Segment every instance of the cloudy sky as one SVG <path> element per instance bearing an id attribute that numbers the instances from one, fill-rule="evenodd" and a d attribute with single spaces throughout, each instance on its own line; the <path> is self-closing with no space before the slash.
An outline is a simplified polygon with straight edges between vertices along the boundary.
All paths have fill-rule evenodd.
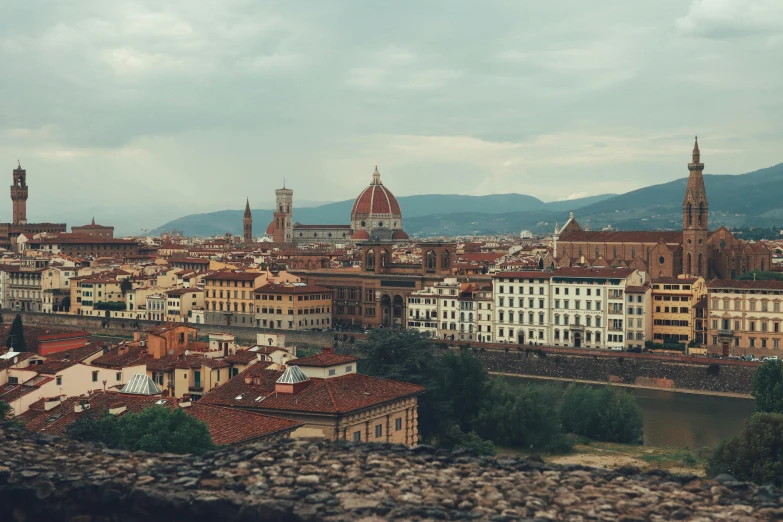
<path id="1" fill-rule="evenodd" d="M 91 0 L 0 1 L 0 176 L 10 176 L 18 158 L 29 172 L 29 219 L 85 222 L 90 216 L 128 232 L 154 227 L 180 215 L 243 206 L 246 195 L 255 208 L 266 207 L 285 176 L 298 201 L 329 201 L 353 198 L 369 181 L 376 163 L 394 194 L 445 193 L 479 194 L 517 192 L 549 200 L 627 190 L 684 176 L 694 134 L 698 134 L 708 173 L 741 173 L 783 162 L 783 0 L 534 1 L 522 0 L 273 1 L 223 0 L 219 2 Z M 0 205 L 0 220 L 10 219 L 10 199 Z"/>

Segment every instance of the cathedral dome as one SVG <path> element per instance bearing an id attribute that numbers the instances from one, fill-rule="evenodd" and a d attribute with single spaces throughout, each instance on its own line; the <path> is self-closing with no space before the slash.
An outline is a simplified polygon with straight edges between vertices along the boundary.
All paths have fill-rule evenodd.
<path id="1" fill-rule="evenodd" d="M 275 223 L 274 220 L 272 220 L 266 229 L 266 235 L 273 235 L 274 233 L 274 227 Z"/>
<path id="2" fill-rule="evenodd" d="M 355 201 L 351 213 L 351 218 L 352 222 L 360 221 L 365 221 L 365 224 L 357 228 L 372 228 L 379 225 L 374 221 L 395 218 L 401 219 L 401 212 L 399 204 L 394 196 L 382 183 L 380 179 L 380 174 L 376 166 L 370 185 L 362 191 Z M 399 223 L 395 223 L 391 228 L 398 228 Z"/>

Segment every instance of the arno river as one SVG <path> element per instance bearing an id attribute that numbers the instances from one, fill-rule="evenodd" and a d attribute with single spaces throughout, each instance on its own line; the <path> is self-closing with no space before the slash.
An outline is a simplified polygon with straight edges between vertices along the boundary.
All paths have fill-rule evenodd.
<path id="1" fill-rule="evenodd" d="M 722 440 L 738 434 L 744 422 L 750 417 L 754 410 L 754 400 L 747 399 L 634 388 L 623 388 L 634 395 L 644 417 L 644 445 L 660 447 L 690 448 L 713 447 Z M 511 384 L 544 383 L 551 383 L 565 387 L 569 382 L 510 376 L 503 376 Z"/>

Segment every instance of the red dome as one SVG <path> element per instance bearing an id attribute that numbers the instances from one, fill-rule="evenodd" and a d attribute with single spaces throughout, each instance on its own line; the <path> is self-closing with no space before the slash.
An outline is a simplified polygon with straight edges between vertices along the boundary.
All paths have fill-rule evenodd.
<path id="1" fill-rule="evenodd" d="M 274 233 L 274 219 L 268 226 L 266 229 L 266 235 L 273 235 Z"/>
<path id="2" fill-rule="evenodd" d="M 369 240 L 370 238 L 369 233 L 365 231 L 361 230 L 357 230 L 352 236 L 351 239 L 356 240 Z"/>
<path id="3" fill-rule="evenodd" d="M 409 237 L 407 233 L 400 229 L 401 230 L 395 230 L 392 235 L 392 239 L 395 240 L 405 240 L 409 239 Z"/>
<path id="4" fill-rule="evenodd" d="M 376 167 L 371 184 L 361 192 L 355 201 L 352 210 L 352 219 L 357 215 L 367 216 L 374 215 L 384 215 L 401 216 L 401 212 L 399 204 L 394 196 L 380 181 L 380 175 Z"/>

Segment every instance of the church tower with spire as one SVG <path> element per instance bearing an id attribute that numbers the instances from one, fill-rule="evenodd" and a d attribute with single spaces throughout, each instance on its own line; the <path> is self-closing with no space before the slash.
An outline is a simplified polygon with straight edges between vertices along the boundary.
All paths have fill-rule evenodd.
<path id="1" fill-rule="evenodd" d="M 253 240 L 252 231 L 252 216 L 249 204 L 249 198 L 246 202 L 246 207 L 244 212 L 243 223 L 243 236 L 244 244 L 248 245 L 252 244 Z"/>
<path id="2" fill-rule="evenodd" d="M 284 187 L 275 191 L 276 199 L 276 208 L 273 216 L 272 229 L 272 236 L 275 243 L 291 243 L 293 240 L 293 218 L 292 213 L 293 201 L 293 190 Z"/>
<path id="3" fill-rule="evenodd" d="M 708 202 L 703 177 L 704 164 L 700 162 L 700 152 L 697 138 L 696 137 L 692 155 L 692 162 L 688 164 L 689 174 L 683 205 L 683 256 L 682 260 L 683 266 L 682 273 L 686 275 L 708 277 L 707 241 L 708 237 Z"/>
<path id="4" fill-rule="evenodd" d="M 14 225 L 27 224 L 26 211 L 26 202 L 28 198 L 28 187 L 26 183 L 26 172 L 18 162 L 17 168 L 13 170 L 13 183 L 10 192 L 13 210 L 12 212 Z"/>

